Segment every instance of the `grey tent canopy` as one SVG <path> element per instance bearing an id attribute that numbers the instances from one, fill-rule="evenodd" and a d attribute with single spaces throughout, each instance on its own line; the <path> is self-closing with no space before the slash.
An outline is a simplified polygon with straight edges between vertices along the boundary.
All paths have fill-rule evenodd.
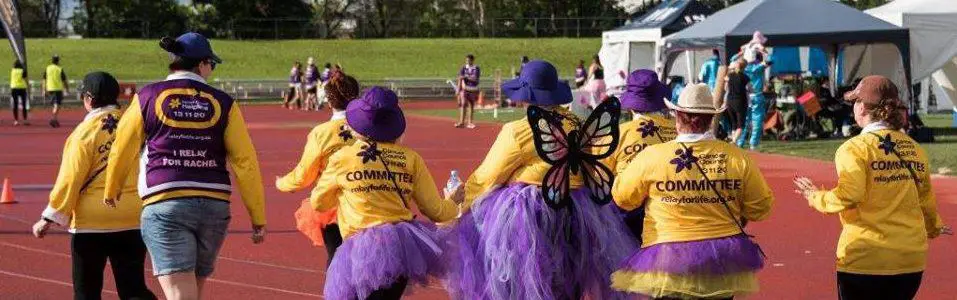
<path id="1" fill-rule="evenodd" d="M 740 47 L 750 41 L 755 31 L 761 31 L 768 39 L 764 46 L 799 46 L 810 45 L 821 46 L 832 59 L 832 64 L 839 50 L 845 45 L 860 44 L 891 43 L 897 46 L 903 62 L 906 80 L 910 83 L 910 50 L 908 29 L 896 26 L 851 7 L 829 0 L 749 0 L 717 12 L 704 20 L 665 38 L 665 47 L 668 54 L 665 64 L 669 65 L 681 50 L 712 48 L 724 49 L 726 61 L 737 52 Z"/>

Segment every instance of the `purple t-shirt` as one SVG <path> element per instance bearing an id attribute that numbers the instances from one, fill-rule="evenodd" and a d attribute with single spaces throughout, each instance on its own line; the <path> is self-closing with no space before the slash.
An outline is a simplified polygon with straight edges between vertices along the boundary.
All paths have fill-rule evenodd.
<path id="1" fill-rule="evenodd" d="M 301 83 L 301 73 L 299 68 L 295 67 L 293 67 L 290 71 L 289 79 L 289 83 L 294 84 Z"/>
<path id="2" fill-rule="evenodd" d="M 577 82 L 584 81 L 586 78 L 586 71 L 584 67 L 576 67 L 575 74 L 575 81 Z"/>
<path id="3" fill-rule="evenodd" d="M 309 65 L 306 69 L 305 76 L 304 74 L 306 81 L 307 85 L 314 86 L 315 86 L 318 81 L 319 81 L 319 72 L 318 68 L 314 65 Z"/>
<path id="4" fill-rule="evenodd" d="M 481 73 L 480 68 L 476 65 L 464 65 L 460 70 L 459 74 L 463 79 L 466 90 L 477 90 L 479 85 Z"/>

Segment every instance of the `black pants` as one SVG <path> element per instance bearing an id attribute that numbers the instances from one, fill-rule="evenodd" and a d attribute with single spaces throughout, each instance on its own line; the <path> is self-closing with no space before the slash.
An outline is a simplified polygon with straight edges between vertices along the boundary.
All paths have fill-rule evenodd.
<path id="1" fill-rule="evenodd" d="M 747 100 L 743 99 L 728 99 L 727 108 L 726 114 L 729 120 L 730 126 L 729 131 L 733 131 L 739 129 L 743 129 L 745 125 L 747 113 Z"/>
<path id="2" fill-rule="evenodd" d="M 18 112 L 22 111 L 22 120 L 28 120 L 27 103 L 27 93 L 26 89 L 11 89 L 11 98 L 14 120 L 20 120 L 20 116 Z"/>
<path id="3" fill-rule="evenodd" d="M 339 230 L 339 226 L 336 224 L 329 224 L 322 229 L 322 235 L 325 246 L 327 253 L 327 269 L 331 264 L 337 248 L 341 246 L 343 242 L 343 239 Z"/>
<path id="4" fill-rule="evenodd" d="M 110 262 L 120 299 L 156 299 L 155 295 L 147 288 L 144 277 L 144 265 L 146 250 L 139 229 L 109 233 L 77 233 L 72 235 L 71 244 L 73 271 L 74 299 L 101 299 L 101 293 L 103 285 L 103 273 L 108 258 Z"/>
<path id="5" fill-rule="evenodd" d="M 370 294 L 365 300 L 400 300 L 408 284 L 408 279 L 403 278 L 398 281 L 394 283 L 390 286 L 386 288 L 377 290 Z"/>
<path id="6" fill-rule="evenodd" d="M 914 298 L 920 286 L 922 276 L 922 272 L 893 275 L 869 275 L 837 272 L 838 293 L 840 300 L 909 300 Z"/>

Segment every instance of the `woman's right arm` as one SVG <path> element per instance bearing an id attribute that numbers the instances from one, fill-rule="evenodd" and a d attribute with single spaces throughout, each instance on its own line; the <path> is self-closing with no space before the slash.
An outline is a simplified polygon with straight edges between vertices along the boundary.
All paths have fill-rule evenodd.
<path id="1" fill-rule="evenodd" d="M 808 197 L 809 205 L 819 211 L 825 213 L 835 213 L 854 207 L 861 202 L 866 195 L 867 183 L 866 154 L 862 149 L 855 149 L 854 145 L 846 144 L 839 148 L 835 156 L 835 160 L 838 176 L 838 184 L 834 189 L 826 191 L 818 191 L 813 193 Z"/>
<path id="2" fill-rule="evenodd" d="M 507 123 L 502 129 L 489 151 L 486 157 L 480 165 L 471 175 L 465 184 L 465 202 L 462 207 L 470 207 L 472 202 L 478 197 L 492 188 L 497 185 L 506 183 L 510 176 L 522 164 L 522 152 L 513 133 L 514 127 Z"/>
<path id="3" fill-rule="evenodd" d="M 136 163 L 136 158 L 145 140 L 145 136 L 143 128 L 144 124 L 138 96 L 134 96 L 133 100 L 119 121 L 114 142 L 111 148 L 105 173 L 105 184 L 104 199 L 107 199 L 108 204 L 119 199 L 120 193 L 125 185 L 127 176 L 129 176 L 130 170 Z"/>
<path id="4" fill-rule="evenodd" d="M 84 135 L 80 133 L 76 136 L 71 135 L 65 143 L 60 167 L 56 181 L 50 193 L 48 206 L 41 214 L 43 218 L 48 219 L 61 226 L 69 226 L 72 216 L 73 210 L 89 176 L 96 176 L 90 173 L 95 150 L 91 149 L 93 145 L 80 140 Z"/>
<path id="5" fill-rule="evenodd" d="M 277 180 L 275 184 L 277 189 L 283 192 L 295 192 L 304 189 L 314 183 L 321 172 L 327 155 L 323 150 L 328 148 L 333 141 L 331 136 L 322 132 L 317 128 L 312 131 L 308 136 L 301 158 L 295 168 L 290 172 Z"/>

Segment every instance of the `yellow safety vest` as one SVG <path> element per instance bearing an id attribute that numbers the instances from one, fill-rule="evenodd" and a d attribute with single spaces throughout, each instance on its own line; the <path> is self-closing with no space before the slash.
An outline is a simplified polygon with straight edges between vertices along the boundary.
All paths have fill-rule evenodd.
<path id="1" fill-rule="evenodd" d="M 64 83 L 62 79 L 62 68 L 57 65 L 51 65 L 53 64 L 47 66 L 46 71 L 45 86 L 46 84 L 46 91 L 63 91 L 64 87 Z"/>
<path id="2" fill-rule="evenodd" d="M 11 89 L 27 89 L 27 81 L 23 78 L 24 73 L 24 69 L 18 68 L 12 68 L 10 75 L 10 85 Z"/>

